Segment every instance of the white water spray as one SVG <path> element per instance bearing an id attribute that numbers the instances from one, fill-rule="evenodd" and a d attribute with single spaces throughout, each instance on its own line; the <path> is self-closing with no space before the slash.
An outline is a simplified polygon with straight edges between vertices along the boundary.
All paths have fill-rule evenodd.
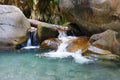
<path id="1" fill-rule="evenodd" d="M 58 46 L 58 50 L 57 51 L 53 51 L 39 55 L 35 55 L 38 56 L 42 56 L 54 58 L 66 58 L 70 56 L 73 57 L 74 61 L 78 63 L 82 63 L 80 64 L 85 63 L 89 63 L 87 62 L 92 61 L 86 58 L 81 55 L 81 50 L 77 51 L 73 53 L 67 51 L 66 48 L 68 45 L 67 41 L 69 41 L 77 38 L 78 37 L 68 36 L 67 36 L 65 32 L 59 32 L 58 40 L 59 39 L 63 42 Z"/>
<path id="2" fill-rule="evenodd" d="M 25 47 L 21 48 L 21 50 L 24 49 L 35 49 L 40 47 L 38 46 L 32 46 L 31 38 L 29 38 L 27 42 Z"/>

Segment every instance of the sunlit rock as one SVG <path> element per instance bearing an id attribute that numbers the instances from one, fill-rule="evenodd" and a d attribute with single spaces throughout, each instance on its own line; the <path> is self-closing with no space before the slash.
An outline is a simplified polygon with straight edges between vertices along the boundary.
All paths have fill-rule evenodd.
<path id="1" fill-rule="evenodd" d="M 101 59 L 108 59 L 111 60 L 109 59 L 114 60 L 120 59 L 120 57 L 118 55 L 114 54 L 112 54 L 112 52 L 108 50 L 102 49 L 98 47 L 92 46 L 93 45 L 89 46 L 87 51 L 85 52 L 84 56 L 93 57 L 95 57 Z"/>
<path id="2" fill-rule="evenodd" d="M 67 42 L 68 44 L 68 46 L 66 48 L 68 52 L 76 53 L 77 51 L 81 50 L 81 53 L 80 54 L 84 55 L 82 56 L 90 57 L 94 57 L 102 59 L 116 59 L 120 58 L 118 55 L 112 54 L 112 52 L 107 49 L 104 49 L 98 46 L 94 46 L 89 43 L 89 38 L 83 37 L 78 38 L 73 40 L 71 40 Z"/>
<path id="3" fill-rule="evenodd" d="M 116 38 L 117 32 L 110 30 L 108 30 L 104 32 L 99 34 L 95 34 L 91 37 L 89 42 L 90 42 L 91 45 L 98 47 L 102 49 L 105 49 L 110 51 L 114 54 L 119 54 L 120 55 L 119 51 L 120 53 L 120 44 L 117 40 Z"/>
<path id="4" fill-rule="evenodd" d="M 85 37 L 79 37 L 79 38 L 72 40 L 68 41 L 67 44 L 68 42 L 67 51 L 71 52 L 75 52 L 81 49 L 82 51 L 82 53 L 86 51 L 88 49 L 89 45 L 88 43 L 89 39 L 90 38 Z"/>
<path id="5" fill-rule="evenodd" d="M 30 25 L 26 18 L 20 10 L 21 9 L 16 8 L 18 7 L 7 5 L 0 5 L 0 47 L 3 49 L 7 47 L 7 49 L 9 49 L 8 47 L 14 47 L 12 48 L 16 47 L 16 45 L 20 44 L 26 41 L 27 36 L 26 35 L 27 31 L 30 27 Z"/>

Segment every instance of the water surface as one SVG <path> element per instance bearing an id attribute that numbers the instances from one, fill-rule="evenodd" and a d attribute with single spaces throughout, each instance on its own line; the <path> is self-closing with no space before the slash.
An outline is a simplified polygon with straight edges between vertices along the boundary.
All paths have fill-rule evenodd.
<path id="1" fill-rule="evenodd" d="M 73 59 L 73 58 L 70 57 L 62 59 L 56 59 L 45 57 L 39 57 L 35 55 L 37 54 L 41 54 L 45 51 L 43 50 L 22 50 L 22 51 L 4 52 L 0 52 L 0 80 L 120 80 L 120 62 L 112 61 L 99 60 L 87 63 L 80 64 L 75 62 Z"/>

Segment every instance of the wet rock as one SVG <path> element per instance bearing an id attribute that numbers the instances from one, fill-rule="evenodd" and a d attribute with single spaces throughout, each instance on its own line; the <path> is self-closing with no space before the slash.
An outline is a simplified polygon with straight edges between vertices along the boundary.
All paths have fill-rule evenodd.
<path id="1" fill-rule="evenodd" d="M 67 31 L 70 29 L 68 27 L 64 26 L 63 26 L 52 24 L 47 23 L 36 20 L 30 19 L 27 20 L 30 22 L 31 26 L 38 28 L 37 29 L 37 37 L 42 43 L 42 41 L 47 39 L 50 38 L 56 38 L 57 37 L 59 33 L 57 32 L 62 31 Z"/>
<path id="2" fill-rule="evenodd" d="M 103 55 L 97 55 L 96 58 L 108 60 L 119 60 L 120 58 L 118 55 L 112 54 L 107 54 Z M 95 57 L 95 56 L 94 55 L 94 57 Z"/>
<path id="3" fill-rule="evenodd" d="M 60 45 L 61 41 L 59 39 L 55 38 L 51 38 L 49 39 L 48 39 L 42 42 L 40 46 L 40 48 L 47 48 L 55 50 L 57 50 L 59 45 Z"/>
<path id="4" fill-rule="evenodd" d="M 26 35 L 27 31 L 30 27 L 30 25 L 28 21 L 21 11 L 17 7 L 8 5 L 0 5 L 0 46 L 1 48 L 5 47 L 3 48 L 7 47 L 7 49 L 16 47 L 16 45 L 20 44 L 26 41 L 27 36 Z"/>
<path id="5" fill-rule="evenodd" d="M 90 45 L 88 49 L 83 55 L 88 57 L 92 57 L 96 58 L 94 57 L 101 59 L 112 60 L 116 60 L 120 59 L 120 57 L 118 55 L 114 54 L 111 53 L 111 51 L 99 48 L 100 47 L 97 47 Z"/>
<path id="6" fill-rule="evenodd" d="M 77 25 L 78 26 L 73 25 L 72 28 L 73 28 L 78 32 L 76 33 L 82 34 L 80 33 L 90 36 L 96 33 L 99 33 L 105 31 L 109 29 L 114 30 L 118 32 L 120 32 L 120 1 L 118 0 L 60 0 L 59 4 L 60 8 L 62 11 L 65 18 L 69 21 Z"/>
<path id="7" fill-rule="evenodd" d="M 58 31 L 54 30 L 55 29 L 45 27 L 40 24 L 37 26 L 37 36 L 38 38 L 41 42 L 47 39 L 52 38 L 56 38 L 58 35 Z"/>
<path id="8" fill-rule="evenodd" d="M 82 55 L 89 58 L 90 57 L 95 57 L 101 59 L 112 59 L 116 60 L 116 59 L 120 58 L 119 56 L 111 53 L 112 52 L 106 49 L 102 49 L 101 47 L 92 45 L 89 43 L 89 38 L 85 37 L 79 37 L 79 38 L 72 40 L 71 40 L 67 42 L 68 44 L 68 46 L 66 48 L 68 52 L 70 52 L 74 53 L 80 50 L 83 51 L 79 54 L 83 54 Z"/>
<path id="9" fill-rule="evenodd" d="M 72 40 L 68 41 L 67 44 L 68 42 L 67 51 L 71 52 L 75 52 L 79 50 L 82 50 L 82 54 L 83 53 L 88 49 L 89 45 L 88 43 L 89 39 L 90 38 L 84 37 L 79 37 L 79 38 Z"/>
<path id="10" fill-rule="evenodd" d="M 116 38 L 117 32 L 110 30 L 108 30 L 102 33 L 96 34 L 95 34 L 91 37 L 89 42 L 90 42 L 91 45 L 98 47 L 102 49 L 108 50 L 112 52 L 114 54 L 119 54 L 120 55 L 119 51 L 120 53 L 120 44 L 117 40 Z"/>

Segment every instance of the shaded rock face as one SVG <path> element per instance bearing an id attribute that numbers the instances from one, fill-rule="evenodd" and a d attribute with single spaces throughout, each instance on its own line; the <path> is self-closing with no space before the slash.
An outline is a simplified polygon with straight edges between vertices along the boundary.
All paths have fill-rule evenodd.
<path id="1" fill-rule="evenodd" d="M 40 23 L 37 27 L 37 36 L 40 41 L 41 42 L 47 39 L 52 38 L 56 38 L 58 35 L 58 31 L 55 30 L 51 28 L 46 28 L 48 27 L 42 26 Z"/>
<path id="2" fill-rule="evenodd" d="M 108 29 L 111 29 L 119 32 L 120 28 L 120 1 L 118 0 L 60 0 L 60 1 L 59 5 L 61 10 L 62 10 L 63 14 L 67 20 L 78 25 L 79 27 L 79 32 L 89 35 L 93 35 L 91 34 L 102 32 Z"/>
<path id="3" fill-rule="evenodd" d="M 26 39 L 26 33 L 28 29 L 29 27 L 30 29 L 30 25 L 26 18 L 20 10 L 21 9 L 16 8 L 18 7 L 7 5 L 0 5 L 0 48 L 7 47 L 14 47 L 18 44 L 19 44 L 23 43 Z"/>
<path id="4" fill-rule="evenodd" d="M 41 43 L 40 48 L 49 48 L 55 50 L 57 50 L 59 45 L 60 45 L 61 41 L 58 39 L 54 38 L 50 38 L 50 39 L 45 40 Z"/>
<path id="5" fill-rule="evenodd" d="M 116 38 L 117 32 L 110 30 L 108 30 L 104 32 L 103 33 L 95 34 L 91 37 L 89 43 L 94 46 L 99 47 L 99 48 L 111 51 L 113 54 L 117 54 L 120 55 L 120 44 L 117 40 Z"/>

